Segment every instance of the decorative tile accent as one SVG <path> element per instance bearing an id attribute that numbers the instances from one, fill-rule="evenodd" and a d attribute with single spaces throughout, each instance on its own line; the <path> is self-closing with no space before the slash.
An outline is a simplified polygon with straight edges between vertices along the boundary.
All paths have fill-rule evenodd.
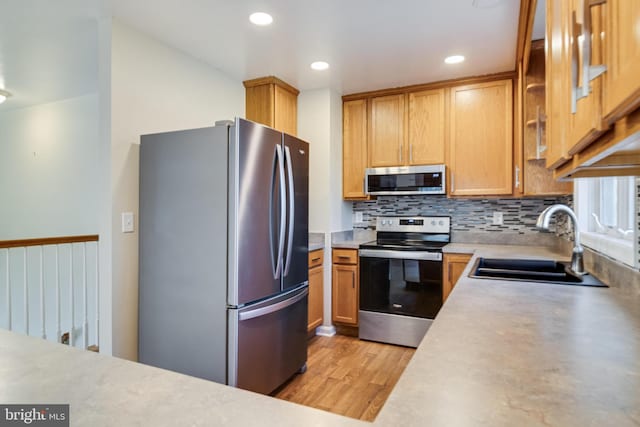
<path id="1" fill-rule="evenodd" d="M 497 199 L 455 199 L 444 196 L 379 196 L 376 200 L 370 201 L 354 202 L 354 212 L 363 212 L 363 223 L 354 225 L 354 228 L 375 229 L 376 216 L 406 215 L 411 216 L 419 215 L 428 216 L 452 216 L 452 232 L 505 232 L 523 234 L 541 233 L 535 227 L 536 220 L 541 212 L 547 207 L 553 204 L 560 203 L 573 206 L 573 197 L 569 196 L 543 198 Z M 568 218 L 564 215 L 554 216 L 556 234 L 567 239 L 573 237 Z M 492 224 L 492 214 L 497 211 L 503 213 L 503 225 L 497 226 Z"/>

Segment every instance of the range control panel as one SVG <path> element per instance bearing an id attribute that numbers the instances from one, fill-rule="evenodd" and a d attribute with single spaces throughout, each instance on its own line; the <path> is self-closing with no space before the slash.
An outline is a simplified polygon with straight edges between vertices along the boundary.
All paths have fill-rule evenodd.
<path id="1" fill-rule="evenodd" d="M 420 217 L 399 217 L 381 216 L 377 218 L 376 227 L 377 231 L 404 232 L 437 233 L 450 233 L 450 217 L 446 216 Z"/>

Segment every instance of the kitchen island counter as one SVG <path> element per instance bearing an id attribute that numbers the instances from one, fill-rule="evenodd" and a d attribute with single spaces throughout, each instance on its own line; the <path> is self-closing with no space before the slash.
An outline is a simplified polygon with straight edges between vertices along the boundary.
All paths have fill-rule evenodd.
<path id="1" fill-rule="evenodd" d="M 624 287 L 594 288 L 474 279 L 466 276 L 476 256 L 521 257 L 559 257 L 554 252 L 538 247 L 471 245 L 474 256 L 373 424 L 377 426 L 572 426 L 595 425 L 637 426 L 640 422 L 640 295 Z M 152 367 L 75 349 L 0 330 L 0 403 L 71 403 L 71 425 L 108 426 L 112 425 L 321 426 L 365 426 L 370 424 L 325 412 Z"/>

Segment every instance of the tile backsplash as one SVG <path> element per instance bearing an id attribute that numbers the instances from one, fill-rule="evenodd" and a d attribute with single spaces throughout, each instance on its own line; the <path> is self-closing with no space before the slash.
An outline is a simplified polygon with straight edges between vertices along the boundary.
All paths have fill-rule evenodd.
<path id="1" fill-rule="evenodd" d="M 410 216 L 420 215 L 425 216 L 450 216 L 452 220 L 452 232 L 497 232 L 516 233 L 521 235 L 541 233 L 535 227 L 536 220 L 541 212 L 548 206 L 558 203 L 573 205 L 573 197 L 569 195 L 558 197 L 536 198 L 472 199 L 455 199 L 444 196 L 379 196 L 377 200 L 354 202 L 354 212 L 363 212 L 363 222 L 354 224 L 354 228 L 369 229 L 375 229 L 376 217 L 381 216 L 405 215 Z M 571 232 L 567 217 L 562 214 L 551 220 L 556 224 L 556 234 L 562 237 L 571 238 Z M 493 225 L 493 212 L 501 212 L 503 216 L 503 225 Z"/>

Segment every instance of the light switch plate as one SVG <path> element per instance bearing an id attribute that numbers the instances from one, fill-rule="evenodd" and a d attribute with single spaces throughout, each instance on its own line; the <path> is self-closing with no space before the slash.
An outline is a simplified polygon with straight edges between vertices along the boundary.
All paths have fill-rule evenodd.
<path id="1" fill-rule="evenodd" d="M 493 225 L 503 225 L 503 213 L 501 212 L 493 212 Z"/>
<path id="2" fill-rule="evenodd" d="M 355 217 L 354 222 L 357 223 L 362 223 L 363 221 L 363 212 L 355 212 Z"/>
<path id="3" fill-rule="evenodd" d="M 133 212 L 123 212 L 122 215 L 122 232 L 125 233 L 130 233 L 134 232 L 134 216 Z"/>

